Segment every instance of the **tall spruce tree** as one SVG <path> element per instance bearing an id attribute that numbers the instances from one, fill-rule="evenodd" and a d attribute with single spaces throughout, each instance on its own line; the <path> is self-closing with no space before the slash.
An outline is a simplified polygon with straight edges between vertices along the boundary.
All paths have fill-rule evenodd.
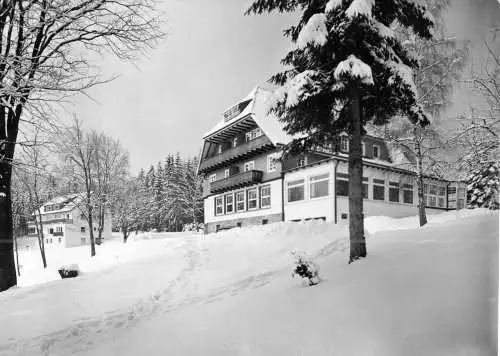
<path id="1" fill-rule="evenodd" d="M 366 255 L 363 218 L 362 175 L 362 149 L 361 140 L 366 122 L 371 122 L 376 125 L 384 124 L 398 115 L 406 117 L 412 122 L 422 125 L 428 124 L 429 120 L 416 101 L 417 95 L 412 68 L 418 67 L 418 61 L 411 56 L 390 28 L 396 21 L 400 26 L 411 29 L 415 35 L 425 38 L 432 38 L 430 30 L 433 24 L 424 7 L 409 0 L 255 0 L 245 14 L 260 14 L 274 11 L 299 13 L 299 23 L 284 31 L 296 46 L 281 60 L 286 69 L 271 78 L 271 82 L 280 86 L 270 110 L 283 122 L 288 133 L 297 137 L 287 148 L 287 152 L 299 152 L 334 141 L 340 132 L 345 131 L 349 134 L 349 203 L 350 263 Z"/>

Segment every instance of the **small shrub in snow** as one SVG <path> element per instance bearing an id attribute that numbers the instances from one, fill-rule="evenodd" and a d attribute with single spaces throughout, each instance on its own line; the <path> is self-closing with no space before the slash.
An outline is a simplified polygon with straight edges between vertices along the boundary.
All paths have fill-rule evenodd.
<path id="1" fill-rule="evenodd" d="M 64 265 L 59 268 L 58 271 L 62 279 L 68 278 L 72 278 L 77 277 L 80 273 L 79 266 L 76 264 L 71 264 L 69 265 Z"/>
<path id="2" fill-rule="evenodd" d="M 308 281 L 309 286 L 315 285 L 319 283 L 320 281 L 319 273 L 319 269 L 317 265 L 304 254 L 299 253 L 295 252 L 291 252 L 295 259 L 295 265 L 294 269 L 292 273 L 292 277 L 298 276 Z"/>
<path id="3" fill-rule="evenodd" d="M 183 232 L 203 232 L 204 230 L 204 224 L 202 223 L 188 223 L 183 226 Z"/>

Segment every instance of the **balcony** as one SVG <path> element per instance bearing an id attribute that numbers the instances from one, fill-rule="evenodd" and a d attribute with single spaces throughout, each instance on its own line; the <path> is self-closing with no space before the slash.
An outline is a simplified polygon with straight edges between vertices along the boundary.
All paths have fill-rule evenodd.
<path id="1" fill-rule="evenodd" d="M 260 137 L 224 151 L 220 154 L 207 158 L 203 159 L 200 164 L 199 172 L 202 173 L 230 164 L 236 161 L 246 159 L 257 154 L 262 153 L 273 148 L 274 147 L 269 139 L 264 135 L 260 136 Z"/>
<path id="2" fill-rule="evenodd" d="M 217 193 L 228 190 L 232 189 L 236 189 L 245 186 L 261 182 L 263 173 L 262 171 L 255 170 L 251 170 L 234 175 L 227 178 L 210 183 L 210 193 Z"/>

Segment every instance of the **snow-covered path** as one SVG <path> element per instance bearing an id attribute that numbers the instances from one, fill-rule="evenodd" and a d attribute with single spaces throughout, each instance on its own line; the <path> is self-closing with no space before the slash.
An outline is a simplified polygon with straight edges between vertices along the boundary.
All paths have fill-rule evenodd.
<path id="1" fill-rule="evenodd" d="M 400 231 L 383 231 L 371 236 L 368 243 L 369 258 L 347 267 L 345 229 L 326 224 L 276 224 L 242 231 L 241 236 L 232 231 L 210 237 L 195 236 L 172 240 L 158 245 L 153 256 L 85 275 L 78 279 L 53 282 L 39 286 L 23 288 L 0 294 L 0 354 L 4 355 L 261 355 L 292 354 L 315 355 L 348 354 L 411 355 L 431 354 L 442 355 L 489 355 L 488 348 L 496 336 L 491 315 L 496 315 L 498 268 L 498 215 L 486 213 L 464 219 L 444 215 L 426 228 Z M 306 250 L 317 257 L 324 282 L 315 288 L 302 288 L 298 281 L 290 278 L 290 249 Z M 394 225 L 390 220 L 378 219 L 378 223 L 366 221 L 370 231 L 405 228 L 403 220 Z M 355 341 L 360 333 L 363 341 Z"/>

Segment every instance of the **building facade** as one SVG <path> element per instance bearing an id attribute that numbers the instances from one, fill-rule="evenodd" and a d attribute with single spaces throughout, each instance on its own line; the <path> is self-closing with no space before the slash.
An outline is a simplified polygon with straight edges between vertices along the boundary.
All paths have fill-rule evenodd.
<path id="1" fill-rule="evenodd" d="M 205 135 L 198 171 L 204 178 L 203 188 L 205 223 L 205 232 L 210 233 L 224 229 L 248 225 L 265 224 L 280 221 L 294 221 L 318 219 L 340 223 L 348 221 L 348 170 L 347 166 L 348 136 L 341 136 L 338 143 L 330 149 L 312 152 L 280 161 L 282 148 L 291 140 L 277 119 L 266 112 L 273 92 L 257 87 L 244 99 L 223 113 L 224 119 Z M 398 217 L 417 215 L 417 198 L 416 174 L 405 167 L 411 166 L 411 158 L 408 152 L 401 152 L 391 149 L 384 140 L 372 135 L 366 135 L 363 140 L 363 160 L 364 212 L 365 216 L 380 215 Z M 425 177 L 427 212 L 432 213 L 444 210 L 459 209 L 465 207 L 465 184 L 429 177 Z"/>
<path id="2" fill-rule="evenodd" d="M 44 241 L 45 246 L 49 248 L 54 247 L 72 247 L 90 244 L 90 233 L 87 220 L 80 207 L 82 199 L 79 193 L 55 198 L 43 205 L 40 209 L 41 220 L 37 212 L 33 214 L 33 218 L 28 224 L 28 237 L 36 235 L 35 215 L 39 226 L 43 229 Z M 104 216 L 104 228 L 102 234 L 102 239 L 107 239 L 111 238 L 111 215 L 108 210 Z M 94 219 L 94 237 L 98 238 L 97 223 L 97 215 Z"/>

